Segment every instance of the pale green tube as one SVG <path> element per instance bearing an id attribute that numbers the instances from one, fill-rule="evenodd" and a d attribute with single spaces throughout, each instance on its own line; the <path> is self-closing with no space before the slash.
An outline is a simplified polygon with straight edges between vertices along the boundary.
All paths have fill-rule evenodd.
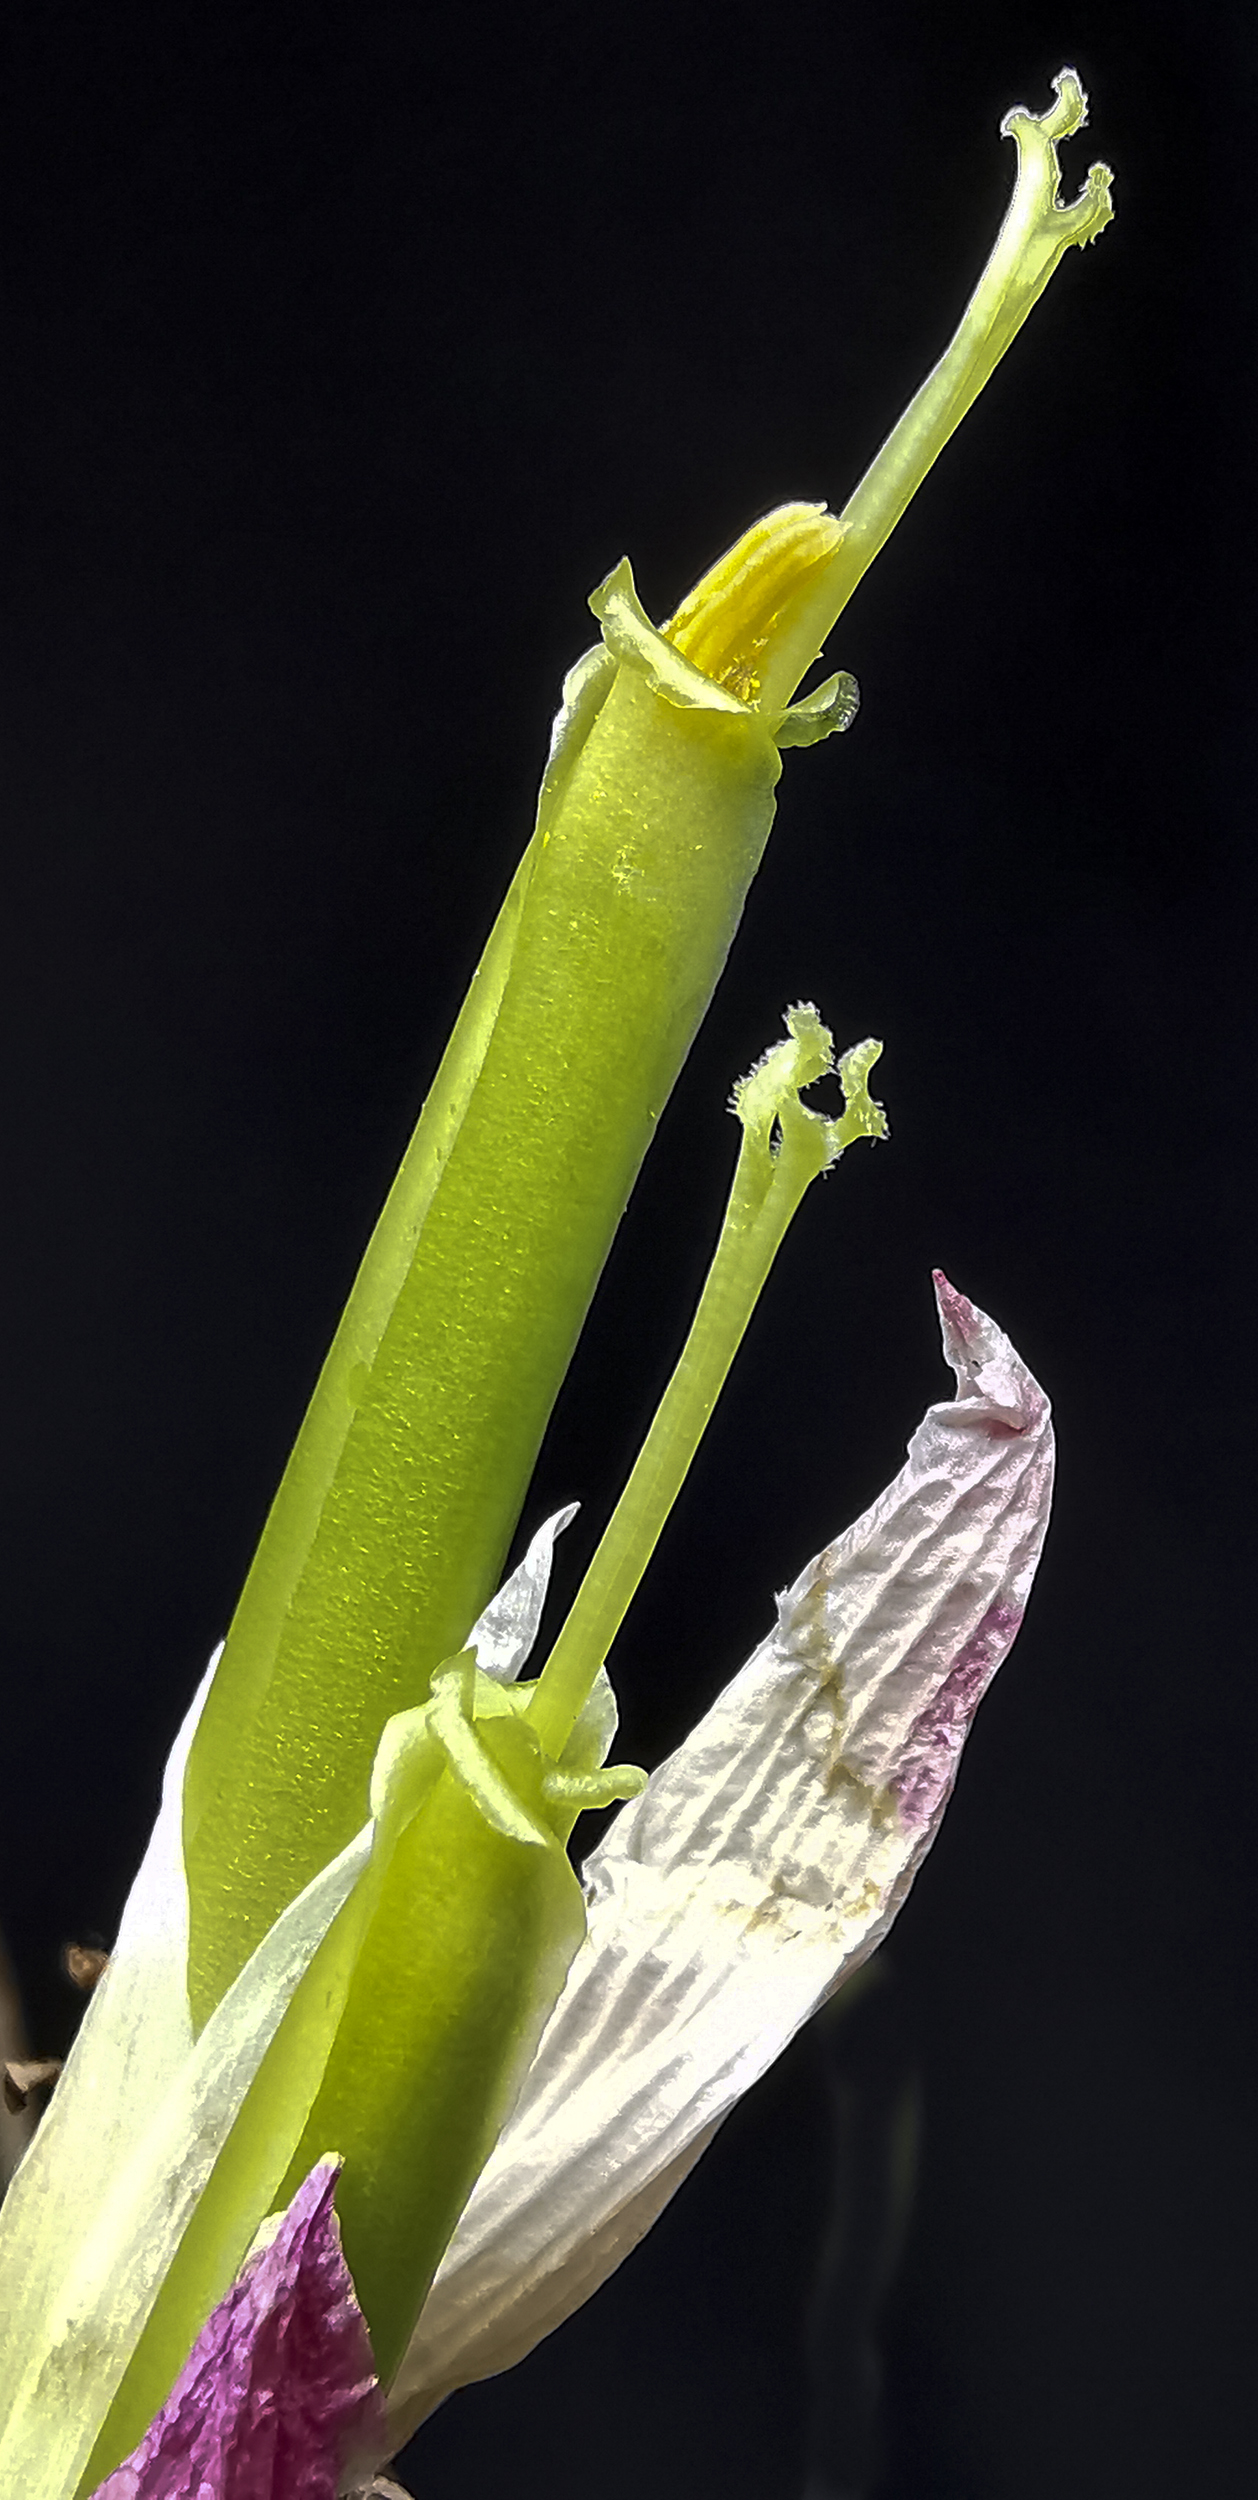
<path id="1" fill-rule="evenodd" d="M 420 1205 L 386 1211 L 387 1286 L 381 1292 L 371 1251 L 247 1583 L 192 1757 L 187 1830 L 194 2008 L 203 2019 L 281 1907 L 362 1822 L 373 1746 L 388 1715 L 423 1699 L 435 1665 L 458 1650 L 498 1577 L 544 1428 L 633 1180 L 722 966 L 771 824 L 780 757 L 762 719 L 705 681 L 652 635 L 674 687 L 660 693 L 636 653 L 608 662 L 597 707 L 531 848 L 529 865 L 484 984 L 501 992 L 467 1056 L 478 1061 L 467 1096 L 448 1112 L 441 1090 L 413 1151 Z M 393 1251 L 410 1234 L 408 1266 Z"/>

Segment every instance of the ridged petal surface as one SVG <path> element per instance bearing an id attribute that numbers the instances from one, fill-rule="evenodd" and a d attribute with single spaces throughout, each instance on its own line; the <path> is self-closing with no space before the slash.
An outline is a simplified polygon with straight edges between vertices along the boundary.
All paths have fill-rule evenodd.
<path id="1" fill-rule="evenodd" d="M 389 2397 L 389 2438 L 397 2446 L 453 2387 L 508 2367 L 580 2305 L 643 2235 L 742 2093 L 764 2072 L 808 2015 L 862 1962 L 887 1931 L 937 1830 L 973 1711 L 1019 1625 L 1047 1526 L 1055 1454 L 1047 1399 L 1000 1329 L 939 1276 L 935 1279 L 945 1352 L 957 1378 L 956 1397 L 928 1410 L 897 1479 L 861 1519 L 810 1563 L 779 1601 L 777 1626 L 678 1752 L 664 1764 L 585 1864 L 590 1927 L 510 2121 L 472 2195 Z"/>

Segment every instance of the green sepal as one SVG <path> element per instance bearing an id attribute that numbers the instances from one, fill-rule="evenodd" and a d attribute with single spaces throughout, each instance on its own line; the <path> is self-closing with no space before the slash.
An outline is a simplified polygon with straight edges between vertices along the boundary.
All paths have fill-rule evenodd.
<path id="1" fill-rule="evenodd" d="M 567 781 L 611 688 L 617 670 L 613 653 L 601 642 L 588 649 L 569 670 L 563 680 L 561 706 L 552 726 L 549 752 L 539 792 L 534 841 L 546 834 L 561 804 Z"/>
<path id="2" fill-rule="evenodd" d="M 774 730 L 775 741 L 780 749 L 810 746 L 837 732 L 844 732 L 853 724 L 860 706 L 860 692 L 856 679 L 848 672 L 837 672 L 826 680 L 810 695 L 787 707 Z"/>
<path id="3" fill-rule="evenodd" d="M 642 1793 L 647 1784 L 647 1773 L 636 1765 L 606 1763 L 606 1756 L 618 1722 L 614 1694 L 605 1666 L 601 1668 L 557 1760 L 545 1764 L 541 1784 L 539 1805 L 556 1840 L 565 1845 L 580 1814 L 628 1801 Z M 502 1713 L 513 1712 L 526 1718 L 537 1686 L 535 1680 L 497 1688 Z"/>
<path id="4" fill-rule="evenodd" d="M 653 691 L 679 707 L 726 713 L 748 719 L 757 718 L 751 706 L 707 676 L 666 638 L 648 617 L 638 597 L 629 559 L 624 557 L 589 599 L 589 606 L 599 621 L 608 652 L 643 676 Z"/>

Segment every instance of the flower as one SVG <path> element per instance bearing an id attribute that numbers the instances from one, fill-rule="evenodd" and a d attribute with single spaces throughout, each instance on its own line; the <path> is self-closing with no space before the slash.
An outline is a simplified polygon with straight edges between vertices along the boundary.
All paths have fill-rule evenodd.
<path id="1" fill-rule="evenodd" d="M 275 2301 L 305 2300 L 304 2248 L 334 2307 L 345 2289 L 328 2253 L 324 2155 L 344 2156 L 338 2219 L 396 2436 L 450 2385 L 502 2365 L 574 2306 L 642 2231 L 739 2092 L 885 1930 L 935 1829 L 974 1704 L 1012 1637 L 1043 1532 L 1052 1460 L 1045 1401 L 998 1330 L 941 1283 L 941 1315 L 962 1394 L 926 1419 L 898 1484 L 789 1590 L 775 1632 L 681 1753 L 654 1776 L 605 1763 L 616 1714 L 604 1663 L 796 1206 L 852 1139 L 885 1133 L 866 1086 L 878 1043 L 842 1057 L 843 1116 L 821 1119 L 798 1096 L 834 1064 L 830 1036 L 811 1006 L 788 1011 L 788 1036 L 734 1092 L 743 1138 L 723 1231 L 682 1359 L 567 1621 L 536 1684 L 514 1681 L 536 1628 L 556 1523 L 541 1531 L 518 1578 L 487 1608 L 542 1435 L 630 1188 L 721 968 L 771 825 L 781 752 L 848 726 L 857 697 L 845 675 L 792 700 L 850 592 L 1070 244 L 1088 241 L 1111 214 L 1104 167 L 1069 209 L 1058 201 L 1056 144 L 1085 118 L 1081 87 L 1067 70 L 1046 116 L 1009 115 L 1020 164 L 1010 213 L 955 338 L 841 514 L 790 504 L 758 521 L 657 630 L 622 563 L 590 600 L 603 640 L 568 676 L 533 831 L 328 1357 L 233 1622 L 170 1757 L 159 1818 L 110 1963 L 45 2121 L 4 2205 L 1 2264 L 11 2305 L 0 2409 L 0 2474 L 28 2500 L 71 2500 L 152 2439 L 155 2474 L 197 2388 L 274 2341 Z M 632 1800 L 587 1869 L 584 1899 L 566 1845 L 582 1807 Z M 239 2271 L 270 2217 L 283 2213 L 280 2258 Z"/>

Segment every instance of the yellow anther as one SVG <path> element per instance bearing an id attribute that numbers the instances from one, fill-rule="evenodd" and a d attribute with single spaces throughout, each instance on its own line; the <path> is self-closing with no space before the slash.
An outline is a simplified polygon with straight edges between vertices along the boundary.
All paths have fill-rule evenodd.
<path id="1" fill-rule="evenodd" d="M 702 672 L 747 703 L 757 703 L 764 693 L 767 657 L 793 638 L 802 614 L 811 606 L 819 575 L 829 564 L 842 539 L 841 525 L 823 504 L 793 503 L 778 507 L 752 525 L 701 578 L 663 630 L 669 641 Z"/>

